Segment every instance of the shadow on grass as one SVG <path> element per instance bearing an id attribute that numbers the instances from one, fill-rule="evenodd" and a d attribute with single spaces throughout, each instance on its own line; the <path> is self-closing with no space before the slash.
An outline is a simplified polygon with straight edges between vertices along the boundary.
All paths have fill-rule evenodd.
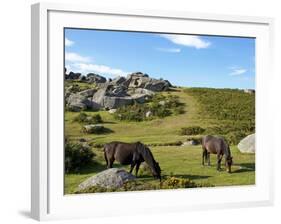
<path id="1" fill-rule="evenodd" d="M 240 167 L 239 169 L 232 172 L 232 173 L 236 173 L 251 172 L 255 172 L 255 163 L 242 163 L 238 164 L 234 164 L 237 166 L 241 166 Z"/>
<path id="2" fill-rule="evenodd" d="M 201 179 L 205 179 L 210 177 L 212 176 L 202 175 L 172 175 L 178 178 L 183 178 L 193 180 Z"/>
<path id="3" fill-rule="evenodd" d="M 107 169 L 107 166 L 104 164 L 94 161 L 84 167 L 80 170 L 76 172 L 70 172 L 67 174 L 80 174 L 84 175 L 85 174 L 98 173 L 103 171 Z M 119 164 L 113 164 L 113 168 L 122 168 L 128 171 L 128 168 L 123 166 Z"/>
<path id="4" fill-rule="evenodd" d="M 179 178 L 183 178 L 192 180 L 201 179 L 205 179 L 210 177 L 212 176 L 194 175 L 183 175 L 178 174 L 174 175 L 161 175 L 162 179 L 164 179 L 171 176 Z M 138 178 L 142 180 L 154 180 L 155 178 L 151 175 L 138 175 L 137 179 Z"/>
<path id="5" fill-rule="evenodd" d="M 109 121 L 103 121 L 102 124 L 117 124 L 117 122 Z"/>

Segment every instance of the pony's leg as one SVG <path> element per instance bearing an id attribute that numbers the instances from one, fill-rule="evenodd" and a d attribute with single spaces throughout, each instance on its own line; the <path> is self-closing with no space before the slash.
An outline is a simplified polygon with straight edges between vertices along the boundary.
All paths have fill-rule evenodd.
<path id="1" fill-rule="evenodd" d="M 113 167 L 114 159 L 110 159 L 108 168 L 112 168 Z"/>
<path id="2" fill-rule="evenodd" d="M 206 158 L 206 152 L 207 152 L 204 148 L 202 151 L 202 165 L 204 166 L 205 165 L 204 162 Z"/>
<path id="3" fill-rule="evenodd" d="M 208 151 L 206 158 L 207 156 L 208 166 L 212 165 L 210 163 L 210 153 Z"/>
<path id="4" fill-rule="evenodd" d="M 220 171 L 221 169 L 221 164 L 222 156 L 219 154 L 217 154 L 217 170 Z"/>
<path id="5" fill-rule="evenodd" d="M 104 151 L 104 156 L 106 163 L 106 167 L 109 168 L 109 166 L 107 165 L 109 165 L 107 157 L 105 152 Z"/>
<path id="6" fill-rule="evenodd" d="M 130 171 L 131 174 L 136 164 L 135 161 L 132 161 Z"/>
<path id="7" fill-rule="evenodd" d="M 135 175 L 137 178 L 138 171 L 141 163 L 137 163 L 136 166 Z"/>

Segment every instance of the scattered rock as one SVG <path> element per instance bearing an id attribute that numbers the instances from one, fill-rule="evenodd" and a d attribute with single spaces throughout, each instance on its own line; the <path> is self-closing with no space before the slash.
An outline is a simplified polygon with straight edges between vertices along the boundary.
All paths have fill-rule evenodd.
<path id="1" fill-rule="evenodd" d="M 80 111 L 85 109 L 89 109 L 98 110 L 102 108 L 107 109 L 115 109 L 123 106 L 130 105 L 135 102 L 140 103 L 145 103 L 155 92 L 160 91 L 164 91 L 169 88 L 170 84 L 167 80 L 159 80 L 151 78 L 146 74 L 140 72 L 136 72 L 131 74 L 126 78 L 121 76 L 116 78 L 106 83 L 106 78 L 96 74 L 92 73 L 88 74 L 82 78 L 80 73 L 76 73 L 70 72 L 68 76 L 72 79 L 80 77 L 80 81 L 85 81 L 91 83 L 95 83 L 97 89 L 89 89 L 79 92 L 79 85 L 77 90 L 73 87 L 66 89 L 65 97 L 67 104 L 68 108 L 73 111 Z"/>
<path id="2" fill-rule="evenodd" d="M 111 109 L 108 111 L 111 115 L 112 114 L 116 113 L 117 109 Z"/>
<path id="3" fill-rule="evenodd" d="M 130 95 L 139 94 L 144 94 L 148 96 L 153 96 L 155 93 L 152 91 L 146 89 L 140 88 L 131 88 L 133 89 L 128 89 L 127 93 Z"/>
<path id="4" fill-rule="evenodd" d="M 143 88 L 149 90 L 158 92 L 161 91 L 165 91 L 169 89 L 169 86 L 171 86 L 171 84 L 165 80 L 163 80 L 151 78 L 146 74 L 140 73 L 142 72 L 136 72 L 138 73 L 133 73 L 129 75 L 127 79 L 129 83 L 128 87 L 131 88 Z"/>
<path id="5" fill-rule="evenodd" d="M 152 116 L 152 112 L 151 111 L 147 111 L 145 115 L 147 118 Z"/>
<path id="6" fill-rule="evenodd" d="M 125 77 L 121 76 L 118 77 L 110 81 L 111 84 L 116 85 L 120 85 L 126 81 L 127 79 Z"/>
<path id="7" fill-rule="evenodd" d="M 84 125 L 83 128 L 84 132 L 88 133 L 89 134 L 94 134 L 103 133 L 105 129 L 103 125 L 97 124 L 90 124 L 88 125 Z"/>
<path id="8" fill-rule="evenodd" d="M 86 76 L 82 75 L 81 77 L 80 75 L 79 81 L 86 82 L 87 80 Z"/>
<path id="9" fill-rule="evenodd" d="M 238 145 L 238 150 L 239 148 L 240 152 L 245 153 L 255 153 L 255 134 L 250 134 L 252 135 L 249 135 L 240 141 Z"/>
<path id="10" fill-rule="evenodd" d="M 247 93 L 251 94 L 255 94 L 255 90 L 253 89 L 244 89 L 244 92 Z"/>
<path id="11" fill-rule="evenodd" d="M 67 97 L 66 98 L 67 107 L 72 111 L 78 112 L 82 110 L 84 110 L 88 108 L 92 108 L 92 103 L 91 98 L 95 92 L 97 90 L 93 89 L 89 89 L 80 92 L 71 94 Z"/>
<path id="12" fill-rule="evenodd" d="M 87 179 L 78 186 L 78 190 L 82 190 L 86 189 L 90 187 L 97 186 L 105 188 L 119 188 L 121 187 L 127 182 L 135 179 L 135 176 L 134 176 L 128 172 L 123 169 L 117 168 L 112 168 L 103 171 Z"/>
<path id="13" fill-rule="evenodd" d="M 197 145 L 200 143 L 198 141 L 194 140 L 189 140 L 191 141 L 182 142 L 184 143 L 180 146 L 188 146 L 193 145 Z"/>
<path id="14" fill-rule="evenodd" d="M 128 96 L 127 92 L 127 88 L 126 87 L 121 85 L 117 86 L 113 85 L 108 85 L 106 88 L 106 96 L 114 96 L 121 97 Z"/>
<path id="15" fill-rule="evenodd" d="M 171 85 L 164 80 L 150 79 L 150 81 L 149 82 L 145 84 L 144 88 L 149 90 L 158 92 L 163 91 L 167 91 L 169 89 L 169 85 Z"/>
<path id="16" fill-rule="evenodd" d="M 108 96 L 104 96 L 103 101 L 101 106 L 105 108 L 106 109 L 113 109 L 128 105 L 130 105 L 134 102 L 133 101 L 132 97 L 127 96 L 123 97 Z"/>
<path id="17" fill-rule="evenodd" d="M 97 90 L 95 89 L 87 89 L 78 93 L 79 95 L 84 96 L 88 98 L 88 97 L 92 97 Z"/>
<path id="18" fill-rule="evenodd" d="M 164 106 L 166 102 L 162 100 L 161 102 L 160 100 L 158 104 L 162 106 Z"/>
<path id="19" fill-rule="evenodd" d="M 75 73 L 71 71 L 68 75 L 66 74 L 65 73 L 65 78 L 70 80 L 79 79 L 81 75 L 81 73 Z"/>
<path id="20" fill-rule="evenodd" d="M 88 83 L 104 83 L 106 82 L 106 78 L 97 74 L 92 73 L 88 73 L 90 74 L 87 74 L 86 79 Z"/>
<path id="21" fill-rule="evenodd" d="M 68 105 L 68 110 L 75 112 L 79 112 L 87 109 L 86 105 L 84 103 L 78 102 L 73 102 Z"/>

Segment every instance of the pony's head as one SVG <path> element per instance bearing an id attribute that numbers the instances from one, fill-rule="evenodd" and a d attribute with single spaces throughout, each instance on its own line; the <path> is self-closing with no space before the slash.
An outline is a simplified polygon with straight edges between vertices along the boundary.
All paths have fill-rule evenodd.
<path id="1" fill-rule="evenodd" d="M 228 172 L 231 173 L 231 167 L 233 163 L 233 162 L 232 158 L 233 159 L 230 155 L 227 159 L 226 157 L 226 167 Z"/>
<path id="2" fill-rule="evenodd" d="M 154 168 L 152 172 L 154 177 L 160 179 L 161 182 L 161 169 L 158 162 L 155 161 L 154 164 Z"/>

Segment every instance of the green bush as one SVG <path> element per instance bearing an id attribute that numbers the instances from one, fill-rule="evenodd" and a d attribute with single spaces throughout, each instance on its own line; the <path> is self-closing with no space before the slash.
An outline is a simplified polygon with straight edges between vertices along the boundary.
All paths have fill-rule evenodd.
<path id="1" fill-rule="evenodd" d="M 89 147 L 84 144 L 76 143 L 72 143 L 66 142 L 65 145 L 65 171 L 66 173 L 75 172 L 79 172 L 81 169 L 82 168 L 90 163 L 95 155 L 91 150 Z"/>
<path id="2" fill-rule="evenodd" d="M 241 131 L 234 131 L 236 132 L 232 132 L 226 135 L 225 136 L 226 139 L 229 144 L 236 145 L 244 138 L 248 135 L 245 132 Z"/>
<path id="3" fill-rule="evenodd" d="M 153 143 L 148 144 L 146 145 L 154 147 L 157 146 L 180 146 L 184 143 L 181 141 L 175 141 L 173 142 L 169 142 L 157 143 Z"/>
<path id="4" fill-rule="evenodd" d="M 192 126 L 188 127 L 185 127 L 181 128 L 180 133 L 182 135 L 195 135 L 202 134 L 205 130 L 205 129 L 199 126 Z"/>
<path id="5" fill-rule="evenodd" d="M 83 112 L 80 112 L 79 115 L 76 116 L 73 121 L 86 124 L 98 124 L 103 122 L 102 117 L 101 118 L 100 114 L 89 115 Z"/>
<path id="6" fill-rule="evenodd" d="M 184 109 L 183 104 L 179 101 L 179 97 L 177 96 L 169 95 L 165 96 L 161 94 L 155 94 L 150 100 L 143 104 L 140 104 L 136 103 L 132 105 L 128 105 L 117 109 L 116 113 L 113 115 L 115 119 L 119 120 L 134 121 L 138 121 L 138 122 L 146 120 L 150 120 L 156 118 L 163 118 L 169 116 L 173 114 L 177 115 L 185 112 Z M 148 117 L 147 114 L 149 111 L 150 115 Z"/>
<path id="7" fill-rule="evenodd" d="M 197 184 L 189 179 L 183 178 L 172 177 L 174 176 L 170 177 L 169 177 L 161 183 L 161 188 L 164 189 L 169 189 L 186 188 L 193 188 L 197 187 Z"/>
<path id="8" fill-rule="evenodd" d="M 114 132 L 112 130 L 101 125 L 97 124 L 96 125 L 90 124 L 91 125 L 86 125 L 82 127 L 82 131 L 83 133 L 92 134 L 105 134 Z"/>
<path id="9" fill-rule="evenodd" d="M 219 135 L 224 136 L 224 137 L 230 145 L 237 145 L 243 138 L 252 133 L 249 130 L 245 124 L 246 123 L 240 122 L 231 123 L 219 126 L 208 127 L 204 133 L 210 135 Z"/>
<path id="10" fill-rule="evenodd" d="M 178 115 L 186 113 L 185 112 L 184 106 L 180 105 L 182 106 L 179 106 L 175 108 L 174 109 L 173 111 L 175 115 Z"/>

